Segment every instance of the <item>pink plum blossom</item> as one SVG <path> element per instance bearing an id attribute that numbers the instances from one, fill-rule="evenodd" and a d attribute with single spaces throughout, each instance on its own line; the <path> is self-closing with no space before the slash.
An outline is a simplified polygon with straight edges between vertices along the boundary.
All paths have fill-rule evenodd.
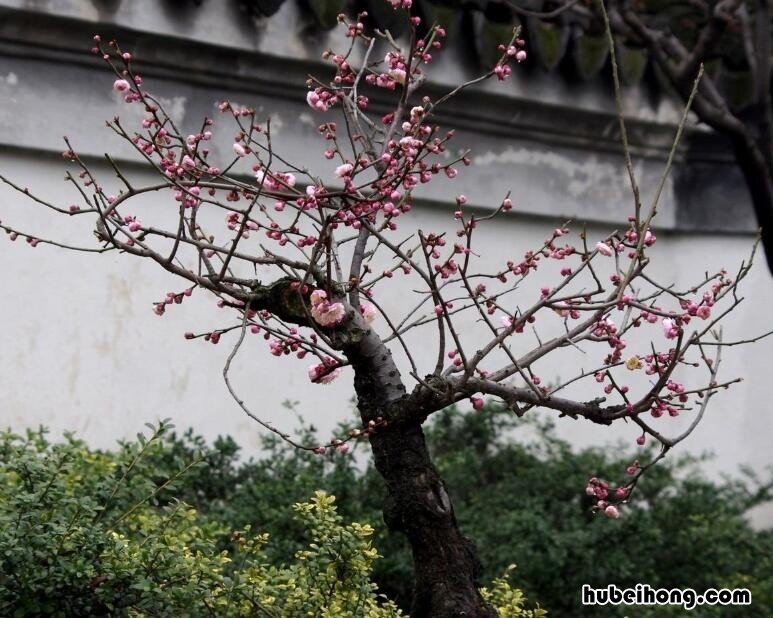
<path id="1" fill-rule="evenodd" d="M 125 92 L 130 89 L 130 85 L 128 81 L 124 79 L 116 79 L 113 85 L 113 89 L 119 92 Z"/>
<path id="2" fill-rule="evenodd" d="M 396 82 L 400 84 L 404 84 L 406 79 L 406 74 L 405 70 L 398 68 L 394 68 L 389 71 L 389 76 Z"/>
<path id="3" fill-rule="evenodd" d="M 327 300 L 327 294 L 324 290 L 316 289 L 310 294 L 310 300 L 313 307 L 324 301 Z"/>
<path id="4" fill-rule="evenodd" d="M 498 80 L 502 81 L 506 80 L 511 74 L 512 72 L 511 68 L 506 64 L 499 64 L 493 68 Z"/>
<path id="5" fill-rule="evenodd" d="M 701 319 L 705 320 L 709 318 L 711 314 L 711 309 L 708 305 L 703 305 L 698 307 L 696 312 L 696 316 L 700 317 Z"/>
<path id="6" fill-rule="evenodd" d="M 345 316 L 346 312 L 345 306 L 341 302 L 331 303 L 328 301 L 326 292 L 318 289 L 313 291 L 310 298 L 312 307 L 311 312 L 312 316 L 316 322 L 323 326 L 333 326 L 342 321 Z"/>
<path id="7" fill-rule="evenodd" d="M 313 307 L 311 313 L 316 322 L 323 326 L 333 326 L 341 322 L 345 316 L 346 312 L 344 305 L 340 302 L 334 303 L 323 302 Z"/>

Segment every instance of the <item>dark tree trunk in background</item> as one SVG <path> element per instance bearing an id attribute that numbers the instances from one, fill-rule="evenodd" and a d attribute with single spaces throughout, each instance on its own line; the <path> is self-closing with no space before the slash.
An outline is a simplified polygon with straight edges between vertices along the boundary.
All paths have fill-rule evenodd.
<path id="1" fill-rule="evenodd" d="M 755 90 L 752 102 L 740 111 L 734 111 L 727 97 L 710 76 L 704 74 L 695 94 L 691 108 L 701 121 L 732 141 L 736 161 L 747 184 L 761 235 L 763 250 L 769 270 L 773 274 L 773 116 L 771 38 L 770 0 L 757 0 L 752 11 L 754 15 L 753 26 L 742 32 L 743 41 L 737 42 L 743 49 Z M 690 49 L 662 23 L 648 19 L 645 13 L 639 11 L 637 3 L 627 0 L 606 0 L 612 27 L 617 34 L 648 48 L 652 58 L 685 102 L 690 98 L 699 65 L 716 58 L 721 38 L 734 19 L 742 19 L 739 11 L 750 9 L 752 2 L 727 2 L 718 10 L 720 3 L 694 3 L 697 8 L 707 10 L 708 22 L 699 28 L 697 41 Z"/>
<path id="2" fill-rule="evenodd" d="M 390 530 L 405 533 L 412 550 L 414 565 L 414 596 L 410 614 L 413 618 L 496 617 L 496 612 L 485 604 L 478 590 L 478 578 L 481 568 L 474 546 L 459 530 L 450 499 L 443 482 L 431 461 L 420 422 L 389 423 L 369 434 L 376 468 L 386 482 L 387 494 L 384 510 L 384 520 Z M 379 417 L 394 418 L 393 412 L 408 404 L 405 389 L 389 351 L 372 330 L 365 326 L 363 335 L 351 343 L 345 343 L 344 350 L 355 371 L 354 385 L 358 398 L 358 408 L 364 424 Z"/>
<path id="3" fill-rule="evenodd" d="M 773 161 L 766 157 L 753 138 L 749 135 L 734 137 L 734 151 L 736 160 L 747 184 L 761 234 L 763 249 L 769 270 L 773 273 Z"/>

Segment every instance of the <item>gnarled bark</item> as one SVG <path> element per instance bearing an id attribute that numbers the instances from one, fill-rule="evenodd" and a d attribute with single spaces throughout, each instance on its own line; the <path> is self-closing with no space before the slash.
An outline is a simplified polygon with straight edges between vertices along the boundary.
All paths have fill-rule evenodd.
<path id="1" fill-rule="evenodd" d="M 390 530 L 405 533 L 413 553 L 415 576 L 414 597 L 410 614 L 412 618 L 493 617 L 497 613 L 485 604 L 478 590 L 479 561 L 474 546 L 459 530 L 450 498 L 443 482 L 431 461 L 419 420 L 389 423 L 370 434 L 370 441 L 377 469 L 386 482 L 387 496 L 384 508 L 384 519 Z M 359 339 L 343 348 L 355 371 L 355 388 L 358 398 L 358 408 L 364 424 L 381 417 L 388 419 L 395 416 L 392 412 L 409 403 L 404 386 L 388 349 L 371 329 L 365 326 Z M 355 328 L 363 328 L 355 318 Z M 421 419 L 427 415 L 410 415 Z"/>
<path id="2" fill-rule="evenodd" d="M 481 568 L 474 545 L 459 530 L 452 505 L 444 484 L 430 460 L 421 426 L 413 424 L 392 426 L 374 433 L 370 438 L 376 467 L 386 482 L 388 493 L 384 510 L 384 519 L 390 529 L 404 533 L 408 539 L 413 553 L 415 585 L 413 601 L 410 614 L 413 618 L 433 617 L 442 618 L 465 616 L 496 616 L 496 612 L 485 605 L 478 590 L 478 579 Z"/>

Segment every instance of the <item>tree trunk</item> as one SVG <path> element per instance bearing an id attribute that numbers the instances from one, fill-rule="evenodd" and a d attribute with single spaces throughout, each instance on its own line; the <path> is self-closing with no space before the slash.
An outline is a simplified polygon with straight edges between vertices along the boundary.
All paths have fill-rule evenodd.
<path id="1" fill-rule="evenodd" d="M 386 483 L 387 497 L 384 508 L 384 519 L 389 529 L 406 534 L 412 550 L 414 565 L 414 596 L 410 616 L 414 618 L 495 617 L 497 613 L 485 604 L 478 590 L 478 578 L 481 568 L 474 545 L 462 535 L 458 527 L 451 502 L 442 480 L 431 462 L 420 422 L 381 425 L 369 435 L 376 467 Z M 379 417 L 389 420 L 391 411 L 408 404 L 405 389 L 389 351 L 371 329 L 360 322 L 355 328 L 363 327 L 361 336 L 343 346 L 355 372 L 354 386 L 358 397 L 358 408 L 364 424 Z"/>
<path id="2" fill-rule="evenodd" d="M 747 183 L 760 230 L 764 253 L 769 270 L 773 273 L 773 163 L 763 153 L 753 138 L 749 135 L 734 138 L 735 157 Z"/>
<path id="3" fill-rule="evenodd" d="M 384 509 L 384 519 L 390 530 L 403 532 L 407 537 L 412 550 L 414 565 L 414 595 L 410 614 L 411 618 L 495 617 L 497 612 L 485 605 L 478 589 L 478 579 L 481 568 L 474 545 L 459 530 L 451 502 L 442 480 L 430 460 L 421 425 L 387 427 L 372 434 L 370 439 L 377 469 L 385 480 L 388 493 Z"/>

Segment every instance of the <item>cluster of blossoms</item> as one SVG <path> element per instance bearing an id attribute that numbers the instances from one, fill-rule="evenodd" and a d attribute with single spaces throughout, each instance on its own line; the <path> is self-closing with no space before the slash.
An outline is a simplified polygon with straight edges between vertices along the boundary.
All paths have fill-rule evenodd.
<path id="1" fill-rule="evenodd" d="M 32 236 L 20 234 L 14 230 L 13 230 L 2 225 L 2 221 L 0 221 L 0 229 L 4 229 L 10 241 L 16 241 L 20 236 L 26 240 L 27 244 L 31 247 L 35 247 L 40 243 L 40 239 Z"/>
<path id="2" fill-rule="evenodd" d="M 589 480 L 585 490 L 586 495 L 595 498 L 596 502 L 593 508 L 596 511 L 602 511 L 607 517 L 615 519 L 621 515 L 618 506 L 609 503 L 610 486 L 608 482 L 602 479 L 593 477 Z M 614 496 L 620 500 L 624 500 L 629 494 L 629 489 L 626 487 L 619 487 L 614 492 Z"/>
<path id="3" fill-rule="evenodd" d="M 346 310 L 344 304 L 340 302 L 330 302 L 327 293 L 323 290 L 317 289 L 310 294 L 311 314 L 314 320 L 323 327 L 332 327 L 340 323 L 346 315 Z"/>
<path id="4" fill-rule="evenodd" d="M 297 179 L 295 175 L 291 173 L 273 172 L 268 172 L 256 166 L 255 170 L 255 176 L 258 186 L 262 189 L 269 192 L 280 192 L 292 189 L 296 186 Z"/>
<path id="5" fill-rule="evenodd" d="M 526 43 L 523 39 L 517 38 L 512 45 L 505 46 L 499 45 L 499 51 L 504 53 L 503 57 L 495 66 L 493 70 L 494 73 L 500 81 L 504 81 L 512 74 L 512 70 L 507 62 L 511 59 L 515 59 L 519 63 L 524 62 L 527 58 L 527 53 L 525 50 Z"/>
<path id="6" fill-rule="evenodd" d="M 191 297 L 194 288 L 192 287 L 186 289 L 182 292 L 167 292 L 163 301 L 153 303 L 153 310 L 156 315 L 164 315 L 167 306 L 173 304 L 181 304 L 186 297 Z M 191 338 L 186 334 L 186 338 Z"/>
<path id="7" fill-rule="evenodd" d="M 628 241 L 629 245 L 635 245 L 639 240 L 639 233 L 633 228 L 629 228 L 625 234 L 625 239 Z M 645 230 L 643 244 L 646 247 L 650 247 L 654 245 L 657 239 L 654 233 L 649 228 Z"/>
<path id="8" fill-rule="evenodd" d="M 317 111 L 326 111 L 338 101 L 338 97 L 325 88 L 320 87 L 313 90 L 309 91 L 306 98 L 308 105 Z"/>
<path id="9" fill-rule="evenodd" d="M 232 211 L 226 214 L 225 219 L 227 228 L 232 231 L 242 230 L 241 233 L 241 238 L 249 238 L 250 231 L 259 229 L 258 223 L 250 219 L 245 218 L 237 212 Z"/>
<path id="10" fill-rule="evenodd" d="M 633 250 L 637 245 L 639 241 L 639 234 L 634 227 L 630 227 L 626 232 L 622 240 L 617 242 L 613 239 L 608 241 L 600 241 L 596 243 L 595 248 L 599 254 L 606 257 L 610 257 L 624 252 L 626 248 L 632 249 L 628 252 L 628 257 L 632 259 L 636 256 L 636 252 Z M 642 243 L 644 247 L 651 247 L 656 243 L 657 237 L 649 228 L 645 231 Z M 632 219 L 631 223 L 633 226 L 634 222 Z"/>

